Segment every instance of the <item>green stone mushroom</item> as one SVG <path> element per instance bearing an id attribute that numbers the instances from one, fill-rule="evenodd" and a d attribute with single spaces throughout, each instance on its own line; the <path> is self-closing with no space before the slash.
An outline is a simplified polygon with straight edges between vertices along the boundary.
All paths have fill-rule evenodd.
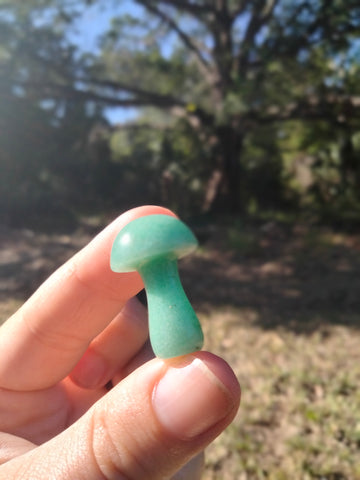
<path id="1" fill-rule="evenodd" d="M 138 218 L 132 221 L 121 230 L 115 239 L 112 248 L 110 265 L 112 270 L 116 272 L 128 272 L 137 271 L 141 276 L 146 290 L 148 306 L 150 339 L 153 350 L 156 356 L 165 359 L 187 354 L 201 349 L 203 344 L 203 333 L 198 319 L 182 287 L 178 271 L 177 260 L 195 250 L 198 244 L 197 240 L 189 228 L 177 218 L 161 214 L 155 214 Z"/>

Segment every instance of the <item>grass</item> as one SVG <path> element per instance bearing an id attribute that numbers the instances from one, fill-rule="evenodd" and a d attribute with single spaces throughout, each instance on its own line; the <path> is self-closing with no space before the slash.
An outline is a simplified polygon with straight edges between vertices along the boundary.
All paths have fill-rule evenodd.
<path id="1" fill-rule="evenodd" d="M 358 330 L 340 326 L 327 326 L 324 332 L 320 329 L 310 335 L 301 335 L 279 328 L 265 332 L 254 323 L 257 313 L 239 310 L 219 311 L 204 319 L 208 347 L 228 360 L 235 370 L 242 386 L 242 404 L 236 420 L 230 427 L 207 451 L 205 480 L 280 480 L 284 479 L 301 480 L 360 480 L 360 347 L 360 335 Z"/>
<path id="2" fill-rule="evenodd" d="M 16 298 L 11 297 L 4 300 L 0 300 L 0 325 L 8 318 L 20 307 L 23 302 L 23 301 Z"/>
<path id="3" fill-rule="evenodd" d="M 253 233 L 249 232 L 245 232 L 241 230 L 237 227 L 229 227 L 227 234 L 227 241 L 228 245 L 231 249 L 236 251 L 240 254 L 248 256 L 254 256 L 258 254 L 261 248 L 258 237 Z"/>
<path id="4" fill-rule="evenodd" d="M 261 227 L 230 222 L 225 235 L 222 229 L 215 229 L 198 254 L 183 264 L 185 287 L 200 314 L 206 340 L 205 348 L 225 358 L 235 370 L 242 387 L 242 402 L 239 413 L 232 425 L 207 449 L 204 480 L 360 480 L 360 342 L 359 301 L 360 235 L 334 232 L 330 229 L 297 224 L 270 222 Z M 19 291 L 24 288 L 31 290 L 34 284 L 33 279 L 40 280 L 53 270 L 54 265 L 40 263 L 44 268 L 39 277 L 39 243 L 45 259 L 68 257 L 85 240 L 49 238 L 25 237 L 19 244 L 17 232 L 8 242 L 4 263 L 6 272 L 16 269 L 16 254 L 11 267 L 12 251 L 15 247 L 27 261 L 21 277 L 17 272 L 16 293 L 0 297 L 0 323 L 20 305 Z M 28 251 L 32 242 L 33 254 Z"/>

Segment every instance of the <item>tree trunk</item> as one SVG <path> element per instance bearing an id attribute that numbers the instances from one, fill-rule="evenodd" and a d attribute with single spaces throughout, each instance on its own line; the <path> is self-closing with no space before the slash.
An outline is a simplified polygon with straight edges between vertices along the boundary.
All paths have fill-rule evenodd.
<path id="1" fill-rule="evenodd" d="M 342 140 L 340 150 L 340 167 L 341 181 L 343 192 L 345 192 L 350 189 L 356 192 L 359 199 L 360 183 L 360 165 L 357 153 L 355 149 L 353 144 L 351 132 L 346 132 Z"/>
<path id="2" fill-rule="evenodd" d="M 214 150 L 215 166 L 208 182 L 203 205 L 203 211 L 207 212 L 214 211 L 224 211 L 239 212 L 243 206 L 241 199 L 241 190 L 242 170 L 240 161 L 243 144 L 243 133 L 230 126 L 222 126 L 217 128 L 217 141 Z"/>

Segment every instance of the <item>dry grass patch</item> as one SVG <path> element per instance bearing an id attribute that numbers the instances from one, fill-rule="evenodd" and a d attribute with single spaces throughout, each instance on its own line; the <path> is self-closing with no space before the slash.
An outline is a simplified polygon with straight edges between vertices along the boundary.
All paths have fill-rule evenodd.
<path id="1" fill-rule="evenodd" d="M 265 331 L 256 326 L 257 312 L 239 309 L 220 311 L 204 319 L 208 348 L 227 359 L 235 370 L 242 386 L 242 402 L 239 414 L 233 424 L 208 450 L 205 480 L 244 480 L 281 479 L 304 480 L 312 479 L 331 480 L 360 480 L 360 351 L 360 332 L 355 329 L 339 326 L 326 326 L 309 335 L 297 334 L 281 328 Z"/>
<path id="2" fill-rule="evenodd" d="M 14 298 L 8 298 L 10 299 L 0 301 L 0 325 L 5 321 L 20 307 L 23 302 L 22 300 Z"/>
<path id="3" fill-rule="evenodd" d="M 338 233 L 329 228 L 297 224 L 285 226 L 272 222 L 259 226 L 239 224 L 235 221 L 228 225 L 215 227 L 197 254 L 186 258 L 181 264 L 185 289 L 201 317 L 205 332 L 206 348 L 224 357 L 237 372 L 243 391 L 242 404 L 237 418 L 224 434 L 208 449 L 204 480 L 360 480 L 360 307 L 360 234 Z M 29 231 L 3 231 L 0 258 L 0 319 L 6 319 L 55 267 L 86 243 L 90 236 L 81 231 L 72 236 L 46 235 Z"/>

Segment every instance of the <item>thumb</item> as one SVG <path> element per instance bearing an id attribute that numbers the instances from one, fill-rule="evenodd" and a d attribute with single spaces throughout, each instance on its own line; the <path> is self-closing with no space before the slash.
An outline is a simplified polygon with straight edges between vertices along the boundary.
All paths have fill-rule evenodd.
<path id="1" fill-rule="evenodd" d="M 170 477 L 208 444 L 230 423 L 237 411 L 240 395 L 239 385 L 230 367 L 221 359 L 209 353 L 201 352 L 196 354 L 168 361 L 155 359 L 139 368 L 114 388 L 98 402 L 79 420 L 59 436 L 17 459 L 12 460 L 0 468 L 0 479 L 13 479 L 34 480 L 43 478 L 88 480 L 111 479 L 158 480 Z"/>

